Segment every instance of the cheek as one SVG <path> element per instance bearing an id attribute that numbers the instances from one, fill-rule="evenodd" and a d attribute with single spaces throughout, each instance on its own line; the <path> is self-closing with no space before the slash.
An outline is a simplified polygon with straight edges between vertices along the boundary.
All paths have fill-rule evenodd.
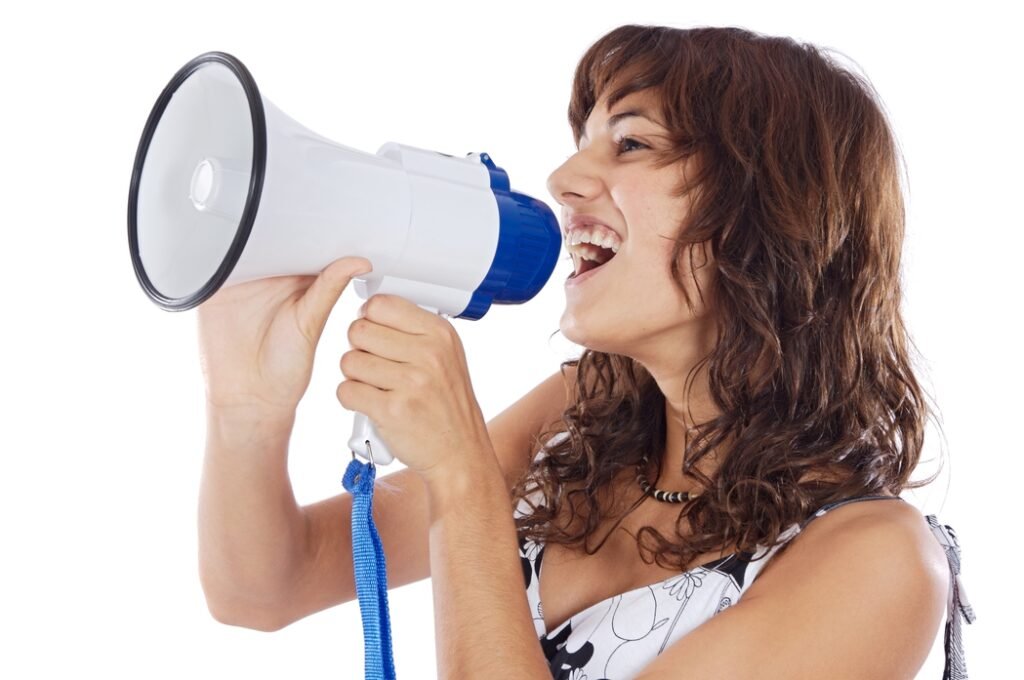
<path id="1" fill-rule="evenodd" d="M 659 304 L 686 307 L 686 297 L 680 286 L 684 287 L 696 309 L 708 306 L 713 272 L 713 264 L 700 246 L 684 247 L 679 253 L 677 278 L 671 272 L 675 242 L 669 238 L 657 238 L 655 243 L 646 244 L 643 255 L 635 258 L 636 278 L 643 281 L 653 298 L 657 298 Z M 703 295 L 704 303 L 700 302 Z"/>
<path id="2" fill-rule="evenodd" d="M 680 255 L 679 270 L 679 276 L 697 315 L 702 316 L 714 306 L 712 299 L 712 286 L 714 275 L 714 262 L 710 257 L 709 248 L 696 245 L 683 250 Z M 673 283 L 673 289 L 681 305 L 686 305 L 686 298 L 683 292 L 679 290 L 679 284 Z"/>

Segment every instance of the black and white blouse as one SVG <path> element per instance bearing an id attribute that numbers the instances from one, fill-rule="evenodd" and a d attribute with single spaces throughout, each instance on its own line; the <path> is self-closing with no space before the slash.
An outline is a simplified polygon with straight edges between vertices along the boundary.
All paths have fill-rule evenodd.
<path id="1" fill-rule="evenodd" d="M 543 573 L 544 545 L 519 537 L 519 548 L 528 601 L 539 640 L 549 664 L 553 678 L 557 680 L 626 680 L 633 677 L 667 647 L 717 614 L 736 603 L 775 553 L 813 520 L 846 503 L 870 500 L 904 500 L 893 496 L 863 496 L 827 504 L 801 523 L 794 523 L 782 533 L 778 543 L 770 548 L 760 545 L 754 553 L 742 553 L 756 561 L 744 562 L 734 554 L 717 559 L 668 578 L 659 583 L 640 587 L 614 596 L 578 612 L 552 630 L 546 630 L 539 592 L 539 580 Z M 944 636 L 946 661 L 943 680 L 967 679 L 961 633 L 961 615 L 971 624 L 976 619 L 960 579 L 960 552 L 955 532 L 950 526 L 940 524 L 935 515 L 927 515 L 926 519 L 934 535 L 943 547 L 950 565 L 950 587 Z M 522 499 L 514 515 L 521 516 L 530 510 Z"/>

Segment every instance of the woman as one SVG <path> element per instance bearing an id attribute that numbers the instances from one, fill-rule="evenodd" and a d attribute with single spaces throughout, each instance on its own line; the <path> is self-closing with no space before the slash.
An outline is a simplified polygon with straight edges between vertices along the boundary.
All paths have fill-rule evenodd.
<path id="1" fill-rule="evenodd" d="M 448 321 L 395 296 L 374 295 L 351 326 L 337 398 L 345 408 L 367 414 L 406 469 L 378 483 L 374 512 L 393 587 L 432 577 L 440 678 L 913 678 L 929 651 L 947 606 L 947 677 L 966 677 L 959 651 L 959 614 L 974 618 L 958 586 L 959 555 L 952 531 L 897 497 L 908 483 L 920 455 L 927 411 L 909 363 L 900 308 L 899 266 L 904 220 L 895 140 L 867 85 L 809 46 L 736 29 L 620 26 L 593 44 L 577 68 L 568 115 L 579 150 L 549 177 L 577 273 L 567 284 L 561 331 L 586 350 L 556 375 L 486 424 L 471 387 L 460 340 Z M 354 597 L 350 538 L 351 496 L 345 494 L 297 509 L 287 478 L 287 442 L 328 312 L 351 278 L 373 265 L 362 258 L 345 258 L 315 277 L 278 277 L 224 289 L 198 310 L 209 413 L 207 455 L 200 501 L 200 566 L 210 610 L 220 621 L 269 631 Z"/>
<path id="2" fill-rule="evenodd" d="M 899 267 L 904 225 L 894 137 L 867 84 L 811 46 L 731 28 L 680 29 L 623 25 L 590 47 L 577 68 L 568 116 L 579 151 L 551 175 L 548 189 L 563 208 L 563 220 L 589 233 L 591 222 L 618 253 L 601 270 L 568 287 L 562 333 L 587 349 L 577 361 L 575 397 L 527 476 L 514 488 L 521 555 L 534 622 L 551 669 L 560 677 L 686 677 L 834 677 L 913 678 L 929 652 L 950 587 L 944 546 L 956 540 L 897 496 L 932 481 L 907 482 L 919 459 L 927 413 L 909 361 L 900 309 Z M 947 663 L 964 672 L 958 637 L 947 641 Z M 586 243 L 573 252 L 577 272 L 588 256 L 605 257 Z M 812 520 L 825 514 L 799 541 L 791 541 Z"/>

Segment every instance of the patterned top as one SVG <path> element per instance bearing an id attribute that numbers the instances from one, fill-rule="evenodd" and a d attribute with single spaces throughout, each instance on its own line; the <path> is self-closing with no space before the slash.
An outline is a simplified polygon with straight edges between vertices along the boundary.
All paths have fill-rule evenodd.
<path id="1" fill-rule="evenodd" d="M 660 582 L 618 594 L 575 614 L 552 631 L 546 630 L 539 590 L 544 552 L 544 545 L 519 536 L 519 549 L 528 600 L 537 634 L 555 680 L 625 680 L 633 677 L 667 647 L 739 600 L 774 554 L 813 520 L 846 503 L 870 500 L 904 500 L 893 496 L 862 496 L 827 504 L 801 523 L 794 523 L 781 534 L 778 542 L 774 547 L 759 546 L 754 553 L 739 553 L 755 561 L 743 562 L 735 553 L 693 568 Z M 976 618 L 966 596 L 960 574 L 960 546 L 952 527 L 940 524 L 934 515 L 927 515 L 926 520 L 934 535 L 943 547 L 950 565 L 951 580 L 944 637 L 946 659 L 943 680 L 967 679 L 962 645 L 960 615 L 972 624 Z M 521 499 L 513 516 L 525 516 L 530 507 Z"/>

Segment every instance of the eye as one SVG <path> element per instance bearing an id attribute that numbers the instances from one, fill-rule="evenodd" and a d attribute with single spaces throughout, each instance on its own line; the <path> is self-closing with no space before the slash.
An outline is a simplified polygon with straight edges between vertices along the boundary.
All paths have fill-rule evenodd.
<path id="1" fill-rule="evenodd" d="M 623 149 L 626 145 L 631 144 L 635 145 L 640 148 L 649 148 L 648 146 L 632 138 L 628 137 L 623 137 L 620 141 L 617 146 L 617 151 L 616 155 L 621 155 L 624 153 L 628 153 L 628 151 Z"/>

